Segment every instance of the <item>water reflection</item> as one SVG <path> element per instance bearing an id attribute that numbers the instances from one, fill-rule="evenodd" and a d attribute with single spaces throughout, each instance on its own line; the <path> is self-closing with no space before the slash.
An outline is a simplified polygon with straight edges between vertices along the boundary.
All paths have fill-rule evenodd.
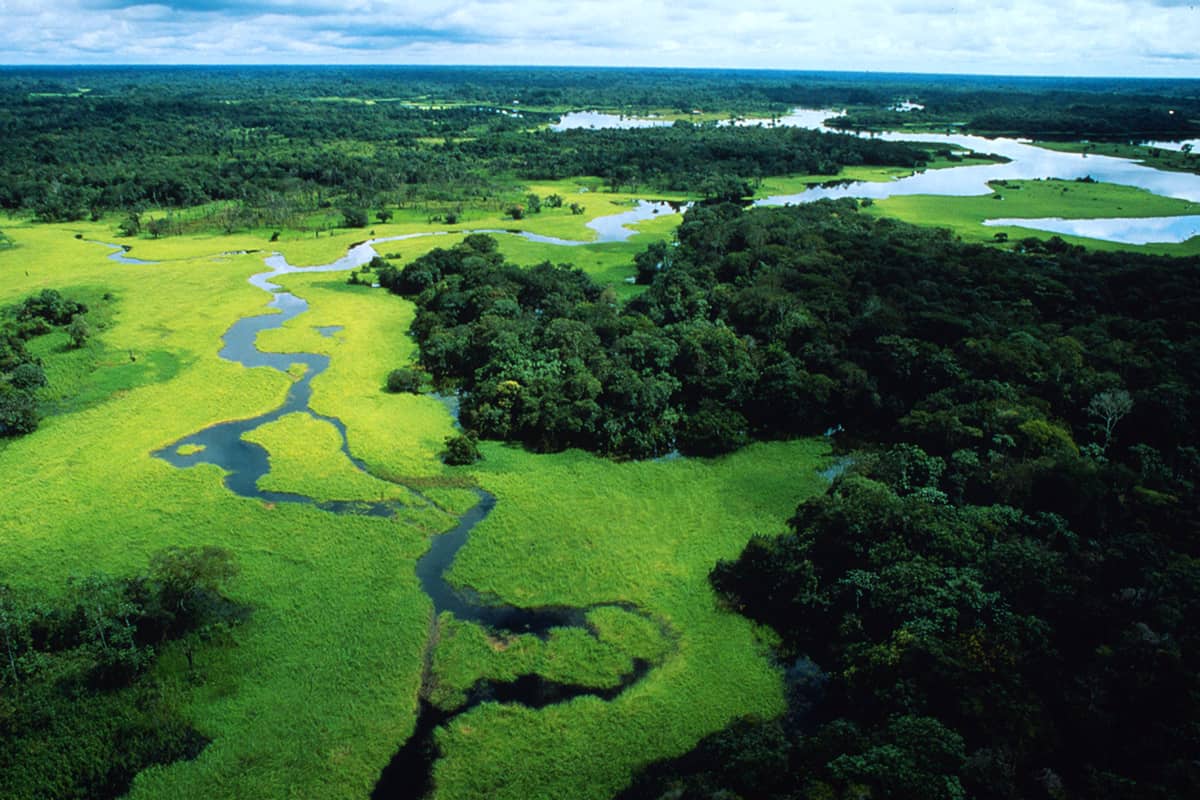
<path id="1" fill-rule="evenodd" d="M 1006 163 L 972 165 L 925 171 L 889 182 L 863 182 L 834 187 L 819 187 L 797 194 L 772 197 L 758 201 L 758 205 L 780 205 L 810 201 L 827 197 L 854 197 L 878 199 L 919 194 L 943 196 L 978 196 L 993 193 L 988 182 L 999 181 L 1054 179 L 1070 180 L 1090 178 L 1096 181 L 1141 188 L 1161 196 L 1200 202 L 1200 175 L 1159 170 L 1131 160 L 1106 156 L 1059 152 L 1041 148 L 1022 140 L 965 135 L 886 133 L 877 137 L 887 141 L 910 141 L 924 144 L 960 147 L 974 152 L 995 154 L 1010 160 Z"/>
<path id="2" fill-rule="evenodd" d="M 1085 219 L 1041 218 L 1032 219 L 1012 218 L 987 219 L 982 223 L 987 226 L 1021 227 L 1030 229 L 1136 245 L 1155 243 L 1180 243 L 1200 234 L 1200 215 L 1172 217 Z"/>
<path id="3" fill-rule="evenodd" d="M 626 129 L 660 127 L 665 127 L 674 124 L 674 120 L 632 117 L 595 111 L 582 111 L 565 114 L 556 124 L 551 126 L 551 130 L 560 131 L 575 129 Z"/>
<path id="4" fill-rule="evenodd" d="M 1191 150 L 1200 153 L 1200 139 L 1188 139 L 1184 140 L 1164 141 L 1148 141 L 1140 143 L 1142 146 L 1180 152 L 1187 146 Z"/>
<path id="5" fill-rule="evenodd" d="M 755 201 L 755 205 L 772 206 L 805 203 L 821 199 L 848 197 L 878 199 L 915 195 L 952 196 L 985 196 L 993 193 L 992 182 L 1046 179 L 1074 180 L 1087 179 L 1144 189 L 1160 196 L 1200 202 L 1200 174 L 1162 171 L 1132 160 L 1102 155 L 1060 152 L 1038 147 L 1026 140 L 982 137 L 963 134 L 932 134 L 891 132 L 865 135 L 888 141 L 905 141 L 995 155 L 1008 159 L 1006 163 L 977 164 L 922 171 L 892 181 L 851 183 L 811 187 L 800 193 L 772 196 Z M 1175 223 L 1165 218 L 1155 226 L 1142 219 L 1116 218 L 1086 221 L 1059 221 L 1072 231 L 1033 223 L 1058 224 L 1040 220 L 1025 220 L 1024 226 L 1125 243 L 1180 242 L 1196 234 L 1185 216 Z M 553 129 L 562 130 L 578 127 L 615 128 L 651 127 L 672 124 L 666 121 L 591 112 L 567 113 Z M 824 121 L 845 113 L 829 109 L 797 109 L 774 119 L 747 119 L 728 121 L 719 124 L 799 127 L 830 132 Z M 1149 143 L 1166 148 L 1180 149 L 1184 143 Z M 590 225 L 598 231 L 609 223 L 598 219 Z"/>

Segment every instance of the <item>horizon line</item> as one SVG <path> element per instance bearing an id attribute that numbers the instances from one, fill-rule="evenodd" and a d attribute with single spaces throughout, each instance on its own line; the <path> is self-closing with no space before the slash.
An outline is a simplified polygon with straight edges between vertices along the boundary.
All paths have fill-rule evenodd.
<path id="1" fill-rule="evenodd" d="M 1151 75 L 1037 74 L 970 72 L 938 72 L 864 69 L 860 70 L 770 67 L 615 65 L 559 64 L 481 64 L 369 63 L 344 64 L 332 63 L 293 63 L 281 62 L 223 63 L 184 62 L 159 64 L 137 63 L 31 63 L 0 63 L 0 70 L 33 69 L 146 69 L 229 69 L 252 68 L 329 69 L 405 69 L 552 70 L 556 69 L 614 71 L 730 72 L 776 74 L 811 74 L 884 77 L 889 76 L 949 77 L 966 78 L 1002 78 L 1032 80 L 1059 79 L 1113 81 L 1162 81 L 1200 83 L 1200 77 Z"/>

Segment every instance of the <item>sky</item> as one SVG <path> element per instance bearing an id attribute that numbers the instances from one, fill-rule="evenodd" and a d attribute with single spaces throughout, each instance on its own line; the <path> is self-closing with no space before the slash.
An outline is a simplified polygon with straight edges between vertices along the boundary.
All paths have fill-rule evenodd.
<path id="1" fill-rule="evenodd" d="M 460 64 L 709 67 L 1026 75 L 1200 77 L 1200 0 L 996 0 L 987 3 L 956 0 L 685 0 L 381 0 L 165 0 L 156 3 L 121 0 L 0 0 L 0 64 Z"/>

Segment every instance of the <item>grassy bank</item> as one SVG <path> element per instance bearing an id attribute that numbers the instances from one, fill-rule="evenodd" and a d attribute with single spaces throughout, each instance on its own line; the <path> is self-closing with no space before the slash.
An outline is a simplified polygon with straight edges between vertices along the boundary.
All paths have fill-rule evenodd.
<path id="1" fill-rule="evenodd" d="M 1111 142 L 1090 142 L 1072 141 L 1068 142 L 1040 141 L 1035 143 L 1040 147 L 1061 152 L 1080 153 L 1109 156 L 1134 160 L 1153 168 L 1172 171 L 1189 172 L 1200 172 L 1200 153 L 1187 153 L 1147 145 Z"/>
<path id="2" fill-rule="evenodd" d="M 675 649 L 640 683 L 609 703 L 586 697 L 538 711 L 486 704 L 456 719 L 439 741 L 446 753 L 435 774 L 439 797 L 604 798 L 619 790 L 633 770 L 659 756 L 684 752 L 705 729 L 715 730 L 742 714 L 770 716 L 782 709 L 778 675 L 769 664 L 750 624 L 718 607 L 706 578 L 716 559 L 736 556 L 751 532 L 769 530 L 770 519 L 786 516 L 800 498 L 822 487 L 814 469 L 826 451 L 824 442 L 758 444 L 723 459 L 614 464 L 579 452 L 537 457 L 513 448 L 489 445 L 476 471 L 482 484 L 503 499 L 493 514 L 478 529 L 453 566 L 452 579 L 520 605 L 588 605 L 619 600 L 634 603 L 676 633 Z"/>
<path id="3" fill-rule="evenodd" d="M 991 184 L 995 194 L 976 197 L 901 196 L 875 201 L 869 209 L 870 213 L 896 217 L 911 223 L 948 228 L 967 241 L 994 241 L 998 233 L 1006 234 L 1010 240 L 1031 237 L 1047 239 L 1056 234 L 1017 227 L 986 227 L 981 224 L 985 219 L 1003 217 L 1033 218 L 1044 217 L 1060 217 L 1070 219 L 1113 217 L 1143 217 L 1200 214 L 1200 203 L 1160 196 L 1141 189 L 1113 184 L 1055 180 L 1001 181 Z M 1062 235 L 1065 240 L 1101 250 L 1126 250 L 1174 255 L 1189 255 L 1200 253 L 1200 239 L 1178 244 L 1129 245 Z"/>

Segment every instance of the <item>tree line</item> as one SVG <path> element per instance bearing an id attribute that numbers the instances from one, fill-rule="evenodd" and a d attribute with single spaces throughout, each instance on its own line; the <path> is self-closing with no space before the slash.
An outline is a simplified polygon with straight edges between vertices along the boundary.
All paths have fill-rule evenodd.
<path id="1" fill-rule="evenodd" d="M 153 554 L 145 571 L 124 579 L 99 573 L 70 580 L 64 590 L 52 598 L 0 582 L 0 794 L 7 798 L 114 798 L 125 794 L 136 774 L 147 767 L 197 756 L 207 743 L 163 691 L 151 668 L 164 648 L 182 648 L 192 675 L 201 676 L 195 657 L 206 643 L 219 643 L 230 628 L 245 619 L 250 611 L 224 594 L 226 585 L 238 572 L 230 552 L 218 547 L 170 547 Z"/>
<path id="2" fill-rule="evenodd" d="M 680 228 L 680 246 L 643 300 L 633 302 L 661 325 L 689 316 L 723 320 L 755 356 L 759 378 L 751 394 L 770 405 L 762 434 L 790 435 L 837 427 L 844 452 L 829 492 L 799 506 L 783 534 L 756 536 L 738 559 L 718 564 L 710 579 L 730 607 L 775 629 L 789 710 L 780 720 L 741 720 L 682 759 L 648 769 L 625 797 L 658 797 L 673 791 L 696 797 L 1053 798 L 1177 798 L 1200 793 L 1196 720 L 1200 693 L 1200 553 L 1197 328 L 1185 310 L 1200 297 L 1198 260 L 1093 252 L 1052 239 L 1017 242 L 1013 251 L 961 243 L 948 234 L 866 216 L 848 201 L 777 210 L 696 209 Z M 673 305 L 664 307 L 655 286 L 670 285 Z"/>
<path id="3" fill-rule="evenodd" d="M 39 420 L 37 391 L 49 383 L 40 360 L 27 349 L 26 342 L 56 330 L 66 331 L 72 347 L 82 347 L 92 333 L 84 316 L 88 310 L 85 304 L 64 296 L 55 289 L 44 289 L 12 306 L 0 309 L 0 438 L 20 436 L 36 430 Z"/>
<path id="4" fill-rule="evenodd" d="M 433 201 L 498 201 L 510 193 L 513 179 L 532 180 L 591 175 L 606 177 L 612 187 L 689 190 L 721 174 L 745 180 L 797 172 L 835 173 L 842 164 L 919 165 L 926 155 L 912 146 L 795 130 L 737 130 L 680 123 L 676 128 L 624 131 L 530 131 L 555 116 L 525 111 L 520 119 L 486 105 L 422 108 L 396 103 L 359 104 L 310 102 L 294 96 L 230 101 L 215 93 L 196 97 L 171 93 L 0 101 L 0 133 L 6 140 L 6 158 L 0 166 L 0 209 L 29 211 L 42 221 L 73 220 L 122 210 L 134 221 L 145 207 L 187 208 L 220 201 L 256 210 L 244 221 L 285 225 L 305 209 L 352 207 L 365 222 L 365 208 Z M 124 232 L 137 236 L 142 226 L 132 225 Z"/>
<path id="5" fill-rule="evenodd" d="M 558 137 L 537 129 L 558 117 L 551 109 L 601 106 L 645 113 L 654 110 L 780 113 L 795 105 L 852 108 L 838 123 L 849 127 L 891 127 L 908 122 L 965 122 L 971 132 L 1119 138 L 1189 136 L 1200 130 L 1200 106 L 1186 82 L 1157 81 L 1019 80 L 989 90 L 970 77 L 859 76 L 833 73 L 772 73 L 715 70 L 427 69 L 312 68 L 30 69 L 0 70 L 0 134 L 7 148 L 0 169 L 0 207 L 51 222 L 154 208 L 183 208 L 218 202 L 234 204 L 242 211 L 236 225 L 300 224 L 306 211 L 347 205 L 364 208 L 432 201 L 504 201 L 514 181 L 581 175 L 601 175 L 619 187 L 691 190 L 714 173 L 746 180 L 792 172 L 830 173 L 843 163 L 914 165 L 923 157 L 909 148 L 783 130 L 721 131 L 710 125 L 634 131 L 573 131 Z M 882 110 L 898 97 L 918 97 L 926 110 L 903 116 Z"/>

